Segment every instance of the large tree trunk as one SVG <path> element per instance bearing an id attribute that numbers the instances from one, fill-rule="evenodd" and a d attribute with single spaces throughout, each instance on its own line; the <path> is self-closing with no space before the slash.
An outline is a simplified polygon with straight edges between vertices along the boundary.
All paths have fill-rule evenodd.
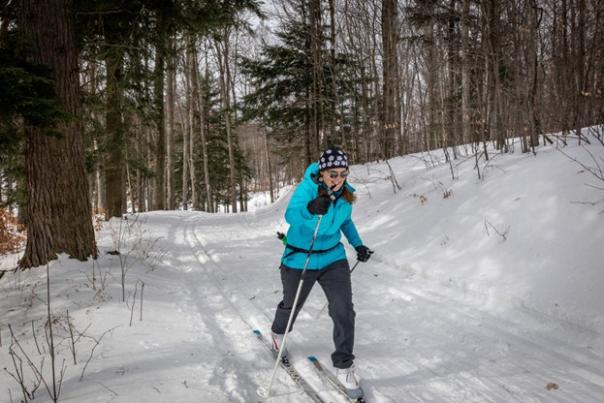
<path id="1" fill-rule="evenodd" d="M 39 129 L 26 125 L 26 158 L 28 227 L 26 251 L 20 262 L 20 267 L 24 268 L 42 265 L 57 257 L 57 253 L 65 253 L 82 261 L 91 256 L 96 257 L 97 251 L 91 216 L 91 208 L 81 129 L 78 119 L 80 106 L 78 67 L 78 54 L 75 37 L 73 1 L 67 0 L 21 0 L 19 6 L 18 24 L 31 62 L 49 67 L 55 82 L 56 97 L 62 109 L 74 118 L 59 123 L 56 129 L 62 136 L 48 136 Z"/>
<path id="2" fill-rule="evenodd" d="M 105 148 L 107 152 L 105 167 L 105 188 L 107 212 L 105 218 L 121 217 L 122 213 L 124 186 L 123 180 L 124 176 L 124 129 L 122 112 L 123 102 L 123 49 L 119 47 L 119 36 L 114 35 L 117 29 L 109 23 L 105 25 L 107 46 L 105 61 L 107 74 L 106 83 L 107 102 L 106 107 L 106 135 Z"/>
<path id="3" fill-rule="evenodd" d="M 384 158 L 390 158 L 400 151 L 397 146 L 401 124 L 401 112 L 399 86 L 398 40 L 399 32 L 397 0 L 384 0 L 382 6 L 382 30 L 383 52 L 383 95 L 381 152 Z"/>

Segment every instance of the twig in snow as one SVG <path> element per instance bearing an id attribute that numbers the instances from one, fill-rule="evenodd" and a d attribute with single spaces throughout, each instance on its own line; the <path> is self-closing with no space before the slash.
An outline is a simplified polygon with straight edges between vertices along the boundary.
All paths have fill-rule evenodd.
<path id="1" fill-rule="evenodd" d="M 135 285 L 135 289 L 134 291 L 132 304 L 131 309 L 131 313 L 129 325 L 131 328 L 133 319 L 133 314 L 136 302 L 136 298 L 138 287 L 138 282 L 139 284 L 138 280 Z"/>
<path id="2" fill-rule="evenodd" d="M 574 204 L 587 205 L 596 206 L 596 205 L 601 203 L 604 202 L 604 199 L 601 199 L 601 200 L 594 202 L 576 201 L 572 201 L 569 203 Z"/>
<path id="3" fill-rule="evenodd" d="M 47 279 L 47 313 L 48 319 L 50 340 L 49 345 L 51 361 L 53 394 L 49 396 L 55 403 L 58 402 L 57 386 L 55 366 L 55 357 L 54 339 L 52 325 L 51 307 L 50 290 L 49 263 L 46 265 Z"/>
<path id="4" fill-rule="evenodd" d="M 110 329 L 106 331 L 100 336 L 98 340 L 96 339 L 91 337 L 95 342 L 95 344 L 92 349 L 89 357 L 85 364 L 80 377 L 80 381 L 82 381 L 83 380 L 86 369 L 93 357 L 94 352 L 96 348 L 100 343 L 105 335 L 110 332 L 117 328 L 118 326 L 115 327 Z"/>
<path id="5" fill-rule="evenodd" d="M 589 184 L 585 184 L 585 186 L 595 188 L 595 189 L 604 191 L 604 188 Z"/>
<path id="6" fill-rule="evenodd" d="M 144 282 L 140 282 L 142 283 L 141 288 L 140 306 L 140 312 L 139 321 L 142 321 L 143 319 L 143 302 L 144 288 L 145 284 Z"/>
<path id="7" fill-rule="evenodd" d="M 57 402 L 61 392 L 62 386 L 63 381 L 66 370 L 66 364 L 65 366 L 66 361 L 67 360 L 63 359 L 62 365 L 60 373 L 58 386 L 57 397 Z"/>
<path id="8" fill-rule="evenodd" d="M 78 336 L 75 340 L 76 345 L 82 337 L 86 337 L 90 338 L 90 336 L 86 336 L 86 331 L 90 328 L 92 324 L 89 324 L 83 332 L 80 332 L 76 329 L 75 329 L 78 334 Z"/>
<path id="9" fill-rule="evenodd" d="M 9 354 L 11 357 L 15 370 L 14 374 L 9 371 L 5 366 L 4 371 L 15 380 L 20 386 L 23 394 L 24 402 L 27 402 L 29 397 L 30 397 L 29 392 L 26 387 L 24 381 L 22 361 L 20 357 L 16 356 L 12 347 L 9 347 Z M 20 360 L 19 361 L 19 365 L 17 365 L 16 359 Z M 12 395 L 11 400 L 12 402 Z"/>
<path id="10" fill-rule="evenodd" d="M 558 151 L 567 157 L 567 158 L 581 166 L 599 180 L 604 181 L 604 173 L 602 169 L 597 161 L 593 155 L 587 148 L 583 147 L 589 154 L 596 165 L 596 167 L 591 167 L 586 165 L 582 162 L 571 156 L 566 153 L 559 148 L 558 147 Z"/>
<path id="11" fill-rule="evenodd" d="M 116 397 L 120 395 L 119 394 L 108 387 L 102 383 L 100 382 L 97 383 L 100 385 L 111 393 L 115 395 Z"/>
<path id="12" fill-rule="evenodd" d="M 67 308 L 67 322 L 69 330 L 71 342 L 71 349 L 73 357 L 74 365 L 77 365 L 76 354 L 75 340 L 74 339 L 73 328 L 70 322 L 69 315 L 69 311 Z"/>
<path id="13" fill-rule="evenodd" d="M 396 193 L 401 190 L 401 187 L 398 182 L 396 178 L 396 176 L 388 160 L 384 160 L 387 165 L 389 170 L 391 183 L 393 188 L 393 193 L 397 194 Z"/>
<path id="14" fill-rule="evenodd" d="M 497 234 L 503 238 L 503 241 L 506 241 L 508 232 L 509 232 L 510 226 L 506 227 L 506 229 L 502 232 L 491 223 L 486 219 L 486 216 L 484 220 L 485 224 L 485 228 L 488 236 L 490 236 L 489 229 L 488 231 L 488 226 L 490 226 Z"/>
<path id="15" fill-rule="evenodd" d="M 9 350 L 9 355 L 10 353 L 18 376 L 14 379 L 18 379 L 23 392 L 29 393 L 24 383 L 25 379 L 23 375 L 23 370 L 22 366 L 23 362 L 20 356 L 19 357 L 12 346 L 16 345 L 32 371 L 38 383 L 34 385 L 34 388 L 30 399 L 33 399 L 33 394 L 39 387 L 41 382 L 43 383 L 50 397 L 52 397 L 49 387 L 42 374 L 44 362 L 44 357 L 41 361 L 39 370 L 25 351 L 16 337 L 10 324 L 8 326 L 11 337 L 11 346 Z M 20 364 L 18 367 L 16 364 L 15 358 L 19 360 Z M 24 401 L 28 401 L 26 397 Z"/>
<path id="16" fill-rule="evenodd" d="M 32 331 L 36 347 L 39 354 L 42 355 L 42 353 L 39 346 L 37 339 L 37 335 L 36 334 L 34 325 L 34 321 L 32 319 L 31 323 Z"/>
<path id="17" fill-rule="evenodd" d="M 92 259 L 92 286 L 93 290 L 96 290 L 96 278 L 95 267 L 95 263 L 97 259 Z"/>

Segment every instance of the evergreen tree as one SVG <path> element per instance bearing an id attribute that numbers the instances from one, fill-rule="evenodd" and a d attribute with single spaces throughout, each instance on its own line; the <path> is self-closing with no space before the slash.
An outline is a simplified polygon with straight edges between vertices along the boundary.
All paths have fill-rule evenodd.
<path id="1" fill-rule="evenodd" d="M 330 86 L 322 86 L 322 91 L 317 97 L 317 102 L 311 102 L 313 87 L 313 57 L 308 39 L 311 27 L 307 23 L 290 21 L 276 34 L 280 43 L 275 45 L 264 45 L 259 59 L 245 58 L 241 61 L 242 72 L 248 76 L 253 88 L 244 98 L 245 118 L 258 121 L 271 129 L 271 135 L 283 144 L 289 144 L 296 150 L 303 151 L 305 163 L 309 163 L 316 157 L 319 147 L 332 143 L 338 143 L 345 147 L 351 140 L 343 134 L 349 129 L 353 115 L 351 100 L 358 95 L 354 68 L 358 65 L 352 55 L 338 52 L 334 58 L 336 64 L 335 68 L 327 64 L 321 66 L 322 70 L 321 74 L 329 83 L 336 74 L 335 80 L 339 103 L 336 108 L 330 108 L 332 98 Z M 328 113 L 336 113 L 335 120 L 340 124 L 335 133 L 322 132 L 322 138 L 312 138 L 311 117 L 315 115 L 321 115 L 321 120 L 332 120 Z M 327 50 L 323 50 L 325 59 L 329 58 Z"/>

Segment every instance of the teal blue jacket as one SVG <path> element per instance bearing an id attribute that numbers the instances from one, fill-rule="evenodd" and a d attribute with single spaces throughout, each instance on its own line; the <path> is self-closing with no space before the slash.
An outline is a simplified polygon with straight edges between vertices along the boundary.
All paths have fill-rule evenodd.
<path id="1" fill-rule="evenodd" d="M 307 207 L 308 203 L 319 195 L 319 187 L 323 185 L 317 181 L 319 173 L 318 163 L 313 163 L 307 168 L 303 179 L 294 192 L 285 213 L 285 219 L 290 226 L 287 235 L 287 242 L 282 258 L 281 263 L 290 268 L 303 269 L 308 253 L 300 252 L 295 252 L 291 249 L 287 245 L 306 250 L 310 248 L 312 238 L 319 216 L 311 214 Z M 340 241 L 342 232 L 353 247 L 362 246 L 362 241 L 351 218 L 352 205 L 342 197 L 338 197 L 330 206 L 328 212 L 323 216 L 313 249 L 317 251 L 326 249 L 326 252 L 312 254 L 307 269 L 312 270 L 319 270 L 338 260 L 347 259 L 344 247 Z M 346 182 L 345 185 L 349 191 L 354 192 L 354 188 Z"/>

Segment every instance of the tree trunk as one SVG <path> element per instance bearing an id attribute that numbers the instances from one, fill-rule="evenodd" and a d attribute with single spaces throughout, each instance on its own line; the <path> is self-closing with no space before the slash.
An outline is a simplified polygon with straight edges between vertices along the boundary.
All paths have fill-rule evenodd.
<path id="1" fill-rule="evenodd" d="M 144 181 L 145 183 L 145 178 L 144 178 L 140 168 L 136 168 L 136 173 L 137 195 L 138 212 L 142 212 L 146 211 L 145 190 Z M 140 161 L 144 161 L 146 159 L 144 158 L 146 151 L 147 145 L 144 133 L 143 128 L 139 128 L 136 133 L 136 148 L 137 156 Z"/>
<path id="2" fill-rule="evenodd" d="M 107 100 L 106 111 L 106 136 L 105 147 L 107 154 L 105 165 L 105 188 L 107 212 L 105 218 L 121 217 L 122 213 L 124 185 L 123 179 L 124 175 L 124 157 L 123 152 L 124 142 L 123 107 L 123 49 L 119 47 L 119 38 L 115 27 L 110 24 L 110 19 L 105 25 L 107 46 L 105 59 L 107 72 L 106 83 Z"/>
<path id="3" fill-rule="evenodd" d="M 398 4 L 397 0 L 384 0 L 382 4 L 382 32 L 383 54 L 383 85 L 382 126 L 381 153 L 384 158 L 390 158 L 400 151 L 397 146 L 401 124 L 401 112 L 399 86 L 398 38 L 399 34 L 398 13 Z"/>
<path id="4" fill-rule="evenodd" d="M 171 37 L 169 40 L 169 53 L 167 56 L 167 116 L 168 124 L 166 147 L 166 163 L 167 167 L 166 172 L 166 191 L 167 209 L 173 210 L 175 206 L 174 183 L 173 175 L 174 169 L 174 165 L 173 161 L 175 146 L 175 117 L 176 87 L 176 73 L 175 38 Z"/>
<path id="5" fill-rule="evenodd" d="M 323 102 L 322 98 L 323 88 L 322 76 L 321 72 L 322 66 L 322 62 L 321 51 L 322 47 L 321 12 L 321 0 L 310 0 L 309 20 L 310 22 L 310 53 L 312 60 L 312 80 L 311 101 L 310 105 L 312 110 L 311 133 L 309 159 L 314 160 L 313 156 L 318 154 L 321 147 L 321 137 L 323 129 L 322 123 L 321 106 Z"/>
<path id="6" fill-rule="evenodd" d="M 62 136 L 49 136 L 37 128 L 25 125 L 26 139 L 27 212 L 28 220 L 26 251 L 19 263 L 21 269 L 45 264 L 57 257 L 57 253 L 64 253 L 81 260 L 98 256 L 91 216 L 91 208 L 81 127 L 77 118 L 59 122 L 56 129 Z M 69 0 L 21 0 L 19 4 L 18 23 L 28 54 L 30 62 L 48 67 L 52 73 L 57 101 L 64 111 L 74 117 L 79 117 L 80 102 L 78 68 L 78 53 L 75 35 L 73 2 Z"/>
<path id="7" fill-rule="evenodd" d="M 577 9 L 578 13 L 578 20 L 577 25 L 573 27 L 577 32 L 573 35 L 576 38 L 574 46 L 577 53 L 575 60 L 575 80 L 574 97 L 575 101 L 573 106 L 575 110 L 574 117 L 574 127 L 575 133 L 579 140 L 580 145 L 582 138 L 581 133 L 581 129 L 583 125 L 584 107 L 585 107 L 584 96 L 586 91 L 585 86 L 585 21 L 586 7 L 585 0 L 577 0 L 578 5 Z"/>
<path id="8" fill-rule="evenodd" d="M 193 208 L 200 210 L 201 208 L 199 193 L 197 187 L 197 173 L 195 167 L 195 140 L 198 133 L 203 130 L 202 126 L 203 116 L 202 118 L 201 100 L 198 74 L 196 44 L 195 38 L 192 34 L 187 37 L 187 71 L 189 82 L 191 86 L 190 114 L 190 130 L 188 139 L 189 157 L 188 161 L 191 187 L 191 200 Z"/>
<path id="9" fill-rule="evenodd" d="M 336 58 L 336 30 L 335 7 L 335 0 L 329 0 L 330 26 L 330 81 L 331 87 L 329 104 L 330 106 L 329 135 L 331 140 L 330 142 L 335 144 L 337 143 L 336 138 L 336 107 L 338 104 L 337 77 Z M 342 141 L 340 146 L 345 146 L 344 141 Z"/>
<path id="10" fill-rule="evenodd" d="M 273 183 L 272 166 L 272 160 L 271 156 L 269 140 L 268 136 L 266 132 L 264 132 L 264 138 L 266 150 L 267 166 L 268 175 L 269 189 L 270 199 L 271 205 L 274 201 Z"/>
<path id="11" fill-rule="evenodd" d="M 158 26 L 155 61 L 154 82 L 154 103 L 155 121 L 157 128 L 156 157 L 154 200 L 154 210 L 165 210 L 165 174 L 166 144 L 165 127 L 164 104 L 165 49 L 166 37 L 166 31 L 164 19 L 162 11 L 158 11 Z"/>
<path id="12" fill-rule="evenodd" d="M 461 70 L 462 92 L 462 144 L 465 144 L 471 140 L 470 117 L 470 67 L 469 44 L 469 16 L 470 0 L 463 0 L 461 23 L 461 62 L 462 72 Z"/>
<path id="13" fill-rule="evenodd" d="M 215 212 L 212 193 L 211 180 L 209 172 L 209 156 L 207 144 L 207 134 L 206 130 L 207 124 L 207 111 L 208 109 L 205 101 L 208 99 L 209 90 L 205 84 L 209 78 L 208 64 L 207 57 L 205 63 L 206 69 L 204 83 L 199 90 L 199 102 L 200 124 L 200 133 L 202 149 L 203 163 L 204 179 L 206 191 L 207 209 L 210 212 Z M 195 76 L 198 76 L 198 71 L 196 66 L 195 69 Z"/>
<path id="14" fill-rule="evenodd" d="M 229 54 L 229 31 L 225 28 L 222 45 L 225 47 L 221 49 L 221 43 L 216 43 L 217 54 L 219 58 L 221 95 L 223 104 L 225 119 L 225 126 L 227 141 L 229 164 L 230 198 L 230 203 L 232 207 L 232 212 L 237 214 L 237 190 L 236 167 L 234 152 L 235 142 L 233 137 L 234 135 L 231 122 L 230 79 Z"/>
<path id="15" fill-rule="evenodd" d="M 436 47 L 434 35 L 433 6 L 433 1 L 428 1 L 425 6 L 424 12 L 426 16 L 426 21 L 421 29 L 424 36 L 424 41 L 426 64 L 426 82 L 428 98 L 427 100 L 428 108 L 428 117 L 426 137 L 426 149 L 429 150 L 438 148 L 438 115 L 439 117 L 438 107 L 439 99 L 437 94 L 438 76 L 438 70 L 436 54 Z"/>
<path id="16" fill-rule="evenodd" d="M 183 135 L 182 158 L 182 199 L 183 209 L 187 210 L 189 205 L 188 192 L 189 184 L 188 186 L 189 174 L 188 170 L 189 162 L 189 139 L 192 134 L 193 118 L 193 94 L 191 82 L 191 59 L 192 57 L 190 48 L 188 42 L 184 60 L 185 70 L 185 83 L 186 105 L 186 112 L 183 118 Z"/>

